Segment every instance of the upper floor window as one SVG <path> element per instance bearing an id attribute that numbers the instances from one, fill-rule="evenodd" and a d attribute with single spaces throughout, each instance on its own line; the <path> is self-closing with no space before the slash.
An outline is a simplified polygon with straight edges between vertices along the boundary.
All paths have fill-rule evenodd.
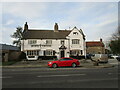
<path id="1" fill-rule="evenodd" d="M 61 40 L 61 44 L 64 45 L 64 40 Z"/>
<path id="2" fill-rule="evenodd" d="M 80 40 L 78 39 L 72 39 L 72 44 L 79 44 Z"/>
<path id="3" fill-rule="evenodd" d="M 28 40 L 28 44 L 36 44 L 37 42 L 37 40 Z"/>
<path id="4" fill-rule="evenodd" d="M 73 35 L 78 35 L 78 32 L 73 32 Z"/>
<path id="5" fill-rule="evenodd" d="M 52 43 L 52 40 L 46 40 L 46 44 L 49 45 L 53 44 Z"/>

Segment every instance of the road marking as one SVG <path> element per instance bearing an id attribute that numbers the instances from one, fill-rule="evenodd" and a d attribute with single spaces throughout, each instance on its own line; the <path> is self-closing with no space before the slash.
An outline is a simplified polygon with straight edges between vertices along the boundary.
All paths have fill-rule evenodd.
<path id="1" fill-rule="evenodd" d="M 108 75 L 110 75 L 115 74 L 113 73 L 108 73 Z M 120 73 L 114 73 L 117 75 L 120 74 Z"/>
<path id="2" fill-rule="evenodd" d="M 85 74 L 71 74 L 70 75 L 76 76 L 83 75 L 87 75 Z"/>
<path id="3" fill-rule="evenodd" d="M 65 75 L 43 75 L 45 76 L 41 75 L 42 76 L 36 76 L 39 77 L 59 77 L 72 76 L 76 76 L 87 75 L 85 74 L 69 74 Z"/>
<path id="4" fill-rule="evenodd" d="M 72 81 L 74 80 L 69 80 L 69 82 L 85 82 L 98 81 L 105 81 L 114 80 L 118 80 L 118 78 L 109 78 L 107 79 L 88 79 L 78 80 Z"/>
<path id="5" fill-rule="evenodd" d="M 113 73 L 108 73 L 108 75 L 111 75 Z"/>
<path id="6" fill-rule="evenodd" d="M 70 76 L 68 75 L 50 75 L 53 76 Z"/>
<path id="7" fill-rule="evenodd" d="M 8 76 L 4 77 L 0 77 L 0 79 L 5 78 L 13 78 L 11 76 Z"/>
<path id="8" fill-rule="evenodd" d="M 46 80 L 48 81 L 44 80 L 40 80 L 39 82 L 35 82 L 32 84 L 36 84 L 40 83 L 38 84 L 43 83 L 45 84 L 46 82 L 46 84 L 51 83 L 53 84 L 56 83 L 54 84 L 59 83 L 66 83 L 64 82 L 69 83 L 74 83 L 79 82 L 77 83 L 84 82 L 96 82 L 96 81 L 100 82 L 103 81 L 101 82 L 107 81 L 111 81 L 109 82 L 115 81 L 117 84 L 118 78 L 112 78 L 104 79 L 106 78 L 102 79 L 101 78 L 93 79 L 95 78 L 91 78 L 89 79 L 78 79 L 70 80 L 72 79 L 64 80 L 66 79 L 60 80 Z M 30 84 L 32 83 L 30 82 L 26 82 Z"/>

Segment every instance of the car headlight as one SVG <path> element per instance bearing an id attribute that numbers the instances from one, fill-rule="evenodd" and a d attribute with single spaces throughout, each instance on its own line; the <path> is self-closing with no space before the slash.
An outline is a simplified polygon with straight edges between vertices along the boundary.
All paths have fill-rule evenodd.
<path id="1" fill-rule="evenodd" d="M 52 62 L 49 62 L 49 64 L 52 64 Z"/>

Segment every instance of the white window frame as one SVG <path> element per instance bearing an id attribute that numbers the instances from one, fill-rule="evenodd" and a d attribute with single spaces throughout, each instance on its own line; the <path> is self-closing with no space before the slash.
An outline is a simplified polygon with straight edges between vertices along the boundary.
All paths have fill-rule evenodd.
<path id="1" fill-rule="evenodd" d="M 45 52 L 45 56 L 53 56 L 53 50 L 46 50 Z"/>
<path id="2" fill-rule="evenodd" d="M 38 56 L 39 55 L 39 51 L 37 50 L 28 50 L 27 52 L 27 56 Z"/>
<path id="3" fill-rule="evenodd" d="M 51 45 L 52 44 L 52 40 L 46 40 L 46 45 Z"/>
<path id="4" fill-rule="evenodd" d="M 65 43 L 65 41 L 63 40 L 61 40 L 61 45 L 64 45 Z"/>
<path id="5" fill-rule="evenodd" d="M 73 32 L 73 35 L 78 35 L 78 32 Z"/>
<path id="6" fill-rule="evenodd" d="M 28 44 L 36 44 L 37 42 L 37 40 L 35 40 L 31 39 L 33 40 L 28 40 Z"/>
<path id="7" fill-rule="evenodd" d="M 79 55 L 80 54 L 80 50 L 71 50 L 71 55 L 76 56 L 78 54 Z"/>
<path id="8" fill-rule="evenodd" d="M 78 39 L 72 39 L 72 44 L 80 44 L 80 40 Z"/>

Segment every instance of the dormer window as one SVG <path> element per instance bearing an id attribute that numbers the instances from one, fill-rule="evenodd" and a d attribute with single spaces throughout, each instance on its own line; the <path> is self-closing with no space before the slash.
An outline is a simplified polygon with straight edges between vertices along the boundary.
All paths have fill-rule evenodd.
<path id="1" fill-rule="evenodd" d="M 73 35 L 78 35 L 78 32 L 73 32 Z"/>

